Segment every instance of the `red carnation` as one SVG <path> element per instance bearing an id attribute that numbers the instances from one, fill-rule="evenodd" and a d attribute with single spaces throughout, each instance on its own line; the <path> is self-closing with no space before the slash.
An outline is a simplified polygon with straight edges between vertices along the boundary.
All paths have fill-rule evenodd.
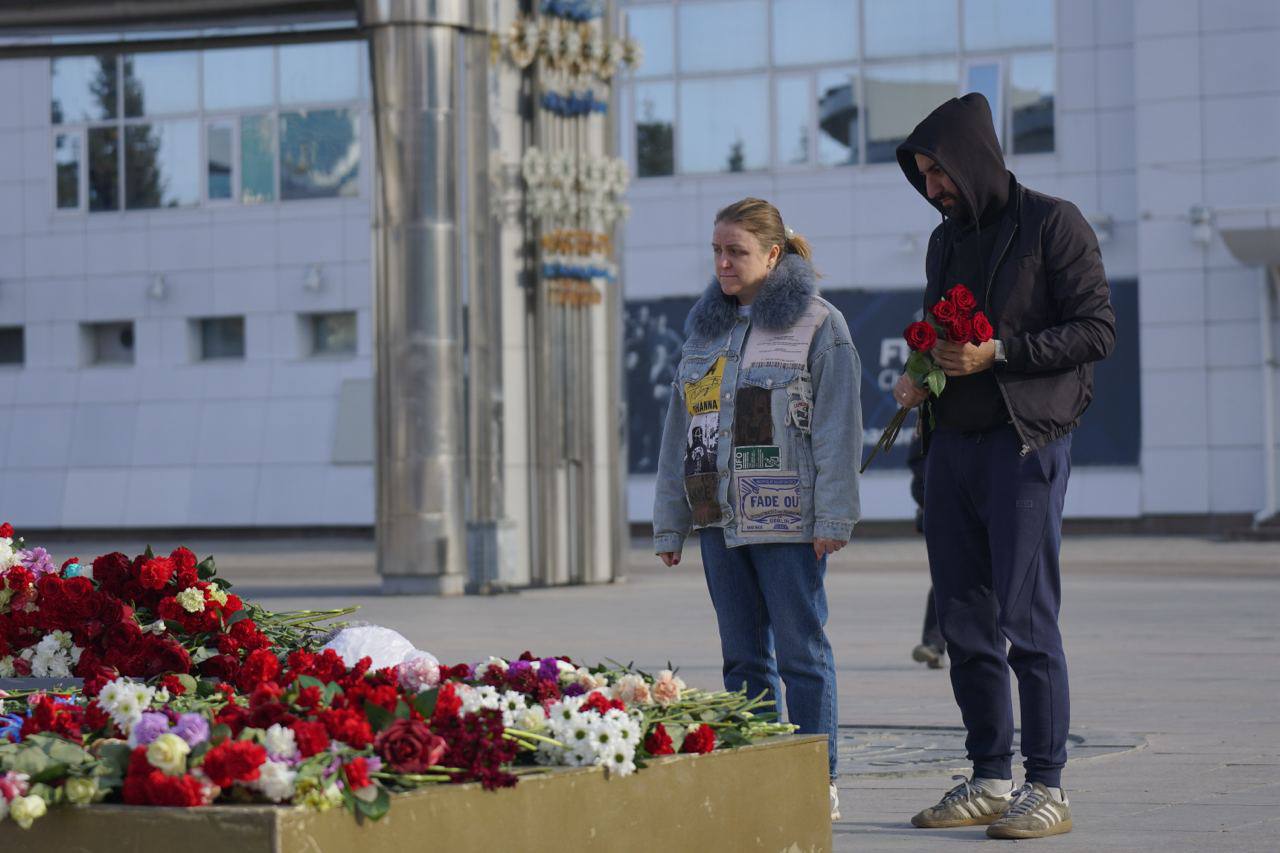
<path id="1" fill-rule="evenodd" d="M 6 522 L 0 525 L 0 537 L 13 539 L 14 534 L 14 529 L 10 523 Z"/>
<path id="2" fill-rule="evenodd" d="M 716 741 L 714 730 L 710 726 L 704 725 L 700 725 L 690 730 L 686 735 L 680 749 L 680 753 L 690 753 L 705 754 L 714 750 Z"/>
<path id="3" fill-rule="evenodd" d="M 266 649 L 257 649 L 249 654 L 241 667 L 237 680 L 237 686 L 244 692 L 251 692 L 260 684 L 266 681 L 274 680 L 280 671 L 280 664 L 274 653 Z"/>
<path id="4" fill-rule="evenodd" d="M 955 343 L 968 343 L 973 333 L 973 323 L 970 318 L 961 316 L 946 324 L 948 340 Z"/>
<path id="5" fill-rule="evenodd" d="M 952 302 L 942 299 L 930 309 L 934 317 L 941 323 L 946 324 L 955 319 L 958 315 L 957 306 Z"/>
<path id="6" fill-rule="evenodd" d="M 658 723 L 650 733 L 644 738 L 644 748 L 651 755 L 668 755 L 674 753 L 673 743 L 672 739 L 662 723 Z"/>
<path id="7" fill-rule="evenodd" d="M 163 677 L 160 682 L 160 687 L 166 690 L 170 695 L 175 697 L 184 695 L 187 691 L 186 688 L 176 674 L 168 674 Z"/>
<path id="8" fill-rule="evenodd" d="M 937 340 L 937 332 L 929 322 L 918 321 L 910 324 L 904 331 L 904 337 L 910 348 L 914 351 L 928 352 L 932 350 Z"/>
<path id="9" fill-rule="evenodd" d="M 125 803 L 135 805 L 174 806 L 184 806 L 188 807 L 206 805 L 205 788 L 201 781 L 190 775 L 169 776 L 151 766 L 146 758 L 147 747 L 139 746 L 132 752 L 123 787 L 123 798 Z"/>
<path id="10" fill-rule="evenodd" d="M 445 682 L 440 687 L 434 712 L 432 718 L 432 722 L 438 725 L 456 718 L 462 706 L 461 698 L 456 695 L 456 691 L 452 682 Z"/>
<path id="11" fill-rule="evenodd" d="M 234 782 L 251 782 L 259 778 L 259 768 L 267 759 L 266 750 L 260 745 L 251 741 L 227 741 L 211 748 L 205 755 L 202 765 L 203 771 L 215 785 L 224 788 L 230 787 Z"/>
<path id="12" fill-rule="evenodd" d="M 947 292 L 947 297 L 954 305 L 961 315 L 965 315 L 973 311 L 976 306 L 976 299 L 973 293 L 963 284 L 956 284 Z"/>
<path id="13" fill-rule="evenodd" d="M 175 565 L 172 559 L 165 557 L 161 557 L 148 560 L 142 564 L 139 572 L 138 581 L 145 589 L 160 590 L 164 588 L 172 578 L 175 571 Z"/>
<path id="14" fill-rule="evenodd" d="M 625 705 L 621 700 L 615 699 L 608 699 L 598 691 L 593 691 L 580 708 L 585 711 L 595 711 L 602 715 L 606 713 L 610 710 L 620 710 L 625 711 Z"/>
<path id="15" fill-rule="evenodd" d="M 431 731 L 425 723 L 410 719 L 397 719 L 376 736 L 374 743 L 375 752 L 395 771 L 405 773 L 424 773 L 432 766 L 438 764 L 447 747 L 445 740 Z"/>
<path id="16" fill-rule="evenodd" d="M 124 553 L 115 552 L 95 558 L 92 564 L 92 575 L 100 587 L 114 594 L 118 594 L 119 590 L 129 579 L 130 562 Z"/>
<path id="17" fill-rule="evenodd" d="M 358 750 L 368 746 L 373 740 L 373 733 L 369 723 L 361 713 L 351 709 L 330 709 L 320 713 L 320 718 L 329 734 L 335 740 L 341 741 Z"/>
<path id="18" fill-rule="evenodd" d="M 184 547 L 179 547 L 171 552 L 170 557 L 174 564 L 178 575 L 178 586 L 183 589 L 193 586 L 197 583 L 198 579 L 197 563 L 195 555 L 188 549 Z"/>
<path id="19" fill-rule="evenodd" d="M 973 315 L 972 322 L 972 343 L 979 345 L 991 340 L 994 334 L 994 330 L 989 320 L 983 312 L 977 312 Z"/>
<path id="20" fill-rule="evenodd" d="M 368 763 L 364 757 L 357 757 L 343 765 L 349 789 L 355 791 L 368 787 L 372 782 L 369 776 Z"/>
<path id="21" fill-rule="evenodd" d="M 221 680 L 233 679 L 239 667 L 239 663 L 237 659 L 229 655 L 219 654 L 205 660 L 199 666 L 199 670 L 202 675 Z"/>
<path id="22" fill-rule="evenodd" d="M 324 725 L 315 721 L 296 721 L 290 727 L 295 736 L 295 741 L 301 756 L 306 758 L 328 749 L 330 739 Z"/>

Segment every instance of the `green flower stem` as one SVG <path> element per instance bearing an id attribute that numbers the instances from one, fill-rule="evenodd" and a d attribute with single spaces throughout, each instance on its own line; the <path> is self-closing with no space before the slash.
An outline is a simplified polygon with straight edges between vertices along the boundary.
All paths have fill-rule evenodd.
<path id="1" fill-rule="evenodd" d="M 518 739 L 526 738 L 531 740 L 549 744 L 556 747 L 565 748 L 564 744 L 552 738 L 524 730 L 511 728 L 506 728 L 504 734 L 509 734 Z"/>

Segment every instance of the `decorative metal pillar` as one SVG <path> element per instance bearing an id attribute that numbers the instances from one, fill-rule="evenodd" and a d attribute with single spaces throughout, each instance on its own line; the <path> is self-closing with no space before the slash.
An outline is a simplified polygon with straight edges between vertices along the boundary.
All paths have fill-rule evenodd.
<path id="1" fill-rule="evenodd" d="M 464 267 L 458 254 L 467 230 L 460 218 L 458 175 L 459 106 L 472 90 L 464 79 L 476 66 L 466 61 L 468 40 L 482 39 L 487 6 L 467 0 L 359 0 L 360 23 L 369 34 L 377 156 L 377 174 L 373 216 L 375 279 L 374 317 L 376 390 L 377 564 L 385 593 L 452 595 L 462 593 L 466 580 L 465 436 L 461 299 Z"/>

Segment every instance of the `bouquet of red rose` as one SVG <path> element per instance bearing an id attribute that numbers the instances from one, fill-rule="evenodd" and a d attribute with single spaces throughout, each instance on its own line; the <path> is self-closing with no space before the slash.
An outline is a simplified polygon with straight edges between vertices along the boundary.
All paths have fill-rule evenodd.
<path id="1" fill-rule="evenodd" d="M 906 363 L 905 371 L 919 387 L 926 388 L 933 397 L 940 397 L 946 385 L 946 375 L 931 354 L 940 338 L 953 343 L 981 345 L 993 337 L 994 331 L 990 321 L 984 313 L 976 310 L 976 298 L 964 284 L 955 284 L 928 312 L 924 320 L 913 322 L 904 330 L 904 338 L 912 352 Z M 861 469 L 864 473 L 879 451 L 888 452 L 895 444 L 909 409 L 902 406 L 886 427 Z"/>

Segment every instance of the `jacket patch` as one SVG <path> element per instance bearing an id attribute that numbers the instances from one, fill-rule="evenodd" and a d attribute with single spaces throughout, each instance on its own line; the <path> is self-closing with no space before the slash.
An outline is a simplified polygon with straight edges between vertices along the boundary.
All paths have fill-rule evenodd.
<path id="1" fill-rule="evenodd" d="M 712 412 L 692 417 L 689 422 L 685 458 L 685 477 L 703 474 L 715 474 L 717 467 L 719 420 L 719 412 Z"/>
<path id="2" fill-rule="evenodd" d="M 776 445 L 762 445 L 760 446 L 739 446 L 734 448 L 734 467 L 736 471 L 756 470 L 777 471 L 781 470 L 781 459 L 780 448 Z"/>
<path id="3" fill-rule="evenodd" d="M 787 385 L 788 399 L 788 422 L 802 432 L 806 434 L 811 433 L 812 408 L 813 398 L 811 381 L 806 374 L 794 380 Z"/>
<path id="4" fill-rule="evenodd" d="M 811 299 L 809 304 L 797 321 L 787 329 L 775 330 L 753 326 L 742 359 L 744 366 L 748 367 L 760 363 L 771 363 L 776 366 L 786 365 L 803 369 L 807 363 L 810 345 L 817 330 L 829 315 L 829 311 L 823 303 L 816 299 Z"/>
<path id="5" fill-rule="evenodd" d="M 690 506 L 693 526 L 704 527 L 718 522 L 721 518 L 721 512 L 718 494 L 719 476 L 714 472 L 698 474 L 685 478 L 685 487 Z"/>
<path id="6" fill-rule="evenodd" d="M 717 359 L 704 377 L 693 382 L 685 383 L 685 398 L 688 411 L 691 416 L 695 416 L 719 411 L 720 390 L 726 359 L 722 356 Z"/>
<path id="7" fill-rule="evenodd" d="M 739 513 L 738 528 L 740 533 L 803 533 L 804 521 L 801 508 L 800 479 L 798 474 L 787 472 L 774 474 L 743 474 L 738 476 Z"/>
<path id="8" fill-rule="evenodd" d="M 772 390 L 753 386 L 742 386 L 737 390 L 734 417 L 734 446 L 763 445 L 770 445 L 774 443 L 772 410 Z"/>

